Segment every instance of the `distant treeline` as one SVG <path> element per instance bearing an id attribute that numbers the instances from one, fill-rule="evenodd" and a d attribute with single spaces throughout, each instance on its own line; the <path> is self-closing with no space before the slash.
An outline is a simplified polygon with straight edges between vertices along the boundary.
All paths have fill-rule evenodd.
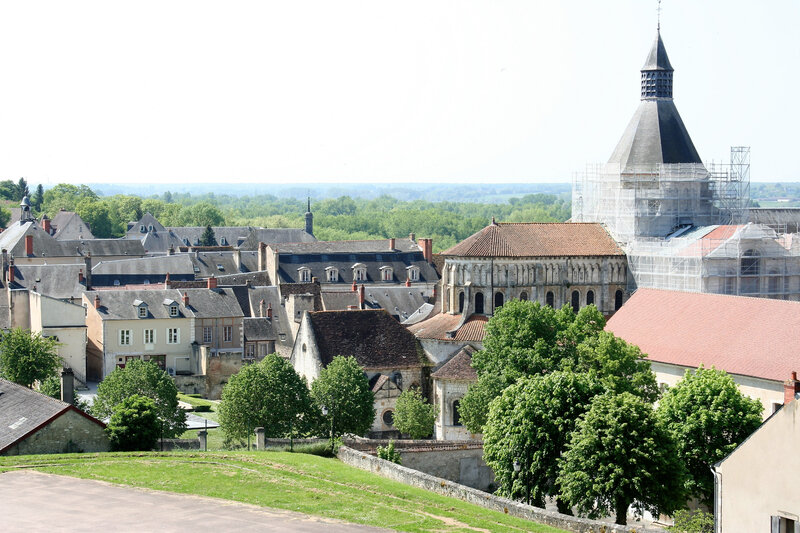
<path id="1" fill-rule="evenodd" d="M 434 239 L 434 249 L 440 251 L 450 247 L 489 224 L 494 216 L 498 221 L 515 222 L 558 222 L 567 220 L 570 215 L 570 198 L 568 193 L 554 194 L 528 194 L 509 198 L 505 203 L 444 201 L 436 202 L 422 200 L 402 201 L 386 194 L 372 199 L 343 196 L 312 202 L 315 236 L 322 240 L 373 239 L 405 236 L 411 233 Z M 145 198 L 129 195 L 101 196 L 86 185 L 60 184 L 30 197 L 35 215 L 46 214 L 52 218 L 61 209 L 77 212 L 90 226 L 96 238 L 124 236 L 129 221 L 136 221 L 146 212 L 152 213 L 164 226 L 255 226 L 275 228 L 303 228 L 306 201 L 294 198 L 281 198 L 268 194 L 242 196 L 167 192 Z M 18 202 L 18 198 L 2 196 L 12 202 Z M 0 196 L 4 189 L 0 181 Z"/>

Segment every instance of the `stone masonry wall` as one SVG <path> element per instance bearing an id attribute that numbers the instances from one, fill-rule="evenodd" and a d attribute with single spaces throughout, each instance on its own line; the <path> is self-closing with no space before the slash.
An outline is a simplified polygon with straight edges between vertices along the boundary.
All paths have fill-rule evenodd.
<path id="1" fill-rule="evenodd" d="M 4 452 L 5 455 L 50 454 L 50 453 L 103 452 L 109 451 L 109 442 L 103 427 L 71 409 L 66 411 L 50 423 L 26 439 Z"/>

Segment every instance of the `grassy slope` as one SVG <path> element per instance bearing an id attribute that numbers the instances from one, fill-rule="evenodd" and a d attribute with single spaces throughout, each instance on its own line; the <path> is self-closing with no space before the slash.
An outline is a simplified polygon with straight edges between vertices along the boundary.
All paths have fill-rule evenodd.
<path id="1" fill-rule="evenodd" d="M 154 452 L 0 457 L 0 472 L 22 467 L 31 467 L 40 471 L 153 489 L 213 497 L 333 518 L 351 522 L 406 531 L 461 531 L 468 530 L 556 532 L 560 531 L 396 482 L 347 466 L 336 460 L 309 455 L 278 452 L 255 452 L 199 453 L 182 452 L 160 453 Z"/>

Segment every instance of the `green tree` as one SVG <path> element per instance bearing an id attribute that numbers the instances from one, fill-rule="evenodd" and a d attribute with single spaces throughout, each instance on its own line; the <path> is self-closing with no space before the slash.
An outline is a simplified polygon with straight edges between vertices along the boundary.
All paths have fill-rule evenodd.
<path id="1" fill-rule="evenodd" d="M 672 513 L 686 503 L 684 484 L 685 472 L 669 432 L 658 422 L 651 406 L 638 396 L 625 392 L 621 394 L 606 393 L 593 399 L 588 410 L 578 422 L 562 459 L 561 469 L 556 482 L 560 485 L 563 498 L 591 518 L 598 518 L 615 512 L 617 524 L 626 524 L 628 508 L 632 505 L 639 514 L 644 510 L 654 513 Z"/>
<path id="2" fill-rule="evenodd" d="M 312 430 L 317 417 L 305 379 L 299 376 L 289 362 L 275 354 L 270 354 L 258 363 L 246 366 L 231 378 L 224 388 L 219 409 L 220 423 L 228 440 L 248 438 L 256 427 L 264 427 L 266 437 L 292 437 L 306 434 Z"/>
<path id="3" fill-rule="evenodd" d="M 671 434 L 677 446 L 678 457 L 685 465 L 689 475 L 686 480 L 686 487 L 690 494 L 709 506 L 713 501 L 714 489 L 711 467 L 730 453 L 761 424 L 762 405 L 759 400 L 749 398 L 743 394 L 730 376 L 723 371 L 701 367 L 695 371 L 687 370 L 683 379 L 675 386 L 667 391 L 659 403 L 657 414 L 660 420 Z"/>
<path id="4" fill-rule="evenodd" d="M 148 451 L 154 448 L 158 440 L 161 428 L 155 403 L 151 398 L 137 394 L 134 394 L 126 398 L 114 408 L 106 429 L 112 451 Z"/>
<path id="5" fill-rule="evenodd" d="M 84 198 L 79 201 L 76 206 L 75 211 L 89 226 L 94 236 L 98 238 L 111 238 L 114 230 L 110 210 L 106 202 L 89 198 Z"/>
<path id="6" fill-rule="evenodd" d="M 218 208 L 209 202 L 203 201 L 183 209 L 181 212 L 182 225 L 191 226 L 222 226 L 224 223 L 224 217 Z"/>
<path id="7" fill-rule="evenodd" d="M 10 217 L 11 214 L 9 210 L 2 206 L 0 206 L 0 227 L 4 227 L 3 228 L 7 227 Z"/>
<path id="8" fill-rule="evenodd" d="M 426 401 L 418 390 L 413 388 L 402 392 L 398 398 L 394 415 L 394 426 L 402 433 L 410 435 L 412 439 L 419 439 L 429 437 L 433 432 L 436 415 L 435 407 Z"/>
<path id="9" fill-rule="evenodd" d="M 464 424 L 472 433 L 483 433 L 485 425 L 488 419 L 489 407 L 488 407 L 492 400 L 499 396 L 509 384 L 505 377 L 492 374 L 482 374 L 475 383 L 470 384 L 467 393 L 461 400 L 459 404 L 459 413 Z"/>
<path id="10" fill-rule="evenodd" d="M 366 376 L 354 358 L 338 355 L 320 373 L 319 377 L 312 383 L 311 394 L 317 405 L 324 409 L 319 431 L 321 435 L 330 434 L 334 438 L 347 434 L 364 435 L 370 428 L 375 418 L 374 399 Z"/>
<path id="11" fill-rule="evenodd" d="M 61 359 L 57 352 L 58 342 L 52 337 L 43 337 L 39 334 L 18 327 L 4 333 L 0 339 L 0 375 L 11 381 L 30 388 L 37 381 L 43 381 L 56 373 L 61 366 Z"/>
<path id="12" fill-rule="evenodd" d="M 16 195 L 17 191 L 16 184 L 11 180 L 4 180 L 0 182 L 0 198 L 13 201 L 16 200 Z"/>
<path id="13" fill-rule="evenodd" d="M 44 189 L 42 184 L 37 184 L 36 190 L 34 194 L 30 200 L 32 207 L 37 213 L 41 212 L 42 207 L 44 200 Z"/>
<path id="14" fill-rule="evenodd" d="M 25 178 L 21 177 L 16 185 L 15 197 L 14 200 L 21 201 L 25 196 L 29 196 L 30 192 Z"/>
<path id="15" fill-rule="evenodd" d="M 61 379 L 58 374 L 54 374 L 38 382 L 38 391 L 41 393 L 56 399 L 61 399 Z M 89 404 L 80 398 L 74 390 L 73 391 L 72 405 L 84 411 L 88 412 Z"/>
<path id="16" fill-rule="evenodd" d="M 44 199 L 42 211 L 46 212 L 53 216 L 61 209 L 73 211 L 81 199 L 87 198 L 97 200 L 98 196 L 92 189 L 85 185 L 78 186 L 70 184 L 59 184 L 44 192 Z"/>
<path id="17" fill-rule="evenodd" d="M 206 227 L 202 234 L 200 238 L 200 244 L 203 246 L 217 246 L 217 241 L 214 232 L 210 225 Z"/>
<path id="18" fill-rule="evenodd" d="M 673 533 L 714 533 L 714 518 L 713 514 L 700 510 L 691 511 L 685 510 L 679 510 L 673 514 L 674 525 L 667 527 L 667 530 Z"/>
<path id="19" fill-rule="evenodd" d="M 186 428 L 186 414 L 178 405 L 178 392 L 174 381 L 167 373 L 159 368 L 155 363 L 136 359 L 130 362 L 123 368 L 117 368 L 99 384 L 97 395 L 91 408 L 92 414 L 100 418 L 110 417 L 114 411 L 114 407 L 122 402 L 127 397 L 137 394 L 151 398 L 155 403 L 156 409 L 163 428 L 163 436 L 169 438 L 178 437 Z"/>
<path id="20" fill-rule="evenodd" d="M 503 391 L 502 395 L 491 402 L 489 414 L 484 433 L 484 459 L 494 472 L 502 495 L 512 498 L 524 498 L 539 507 L 544 507 L 545 496 L 556 496 L 561 512 L 570 513 L 569 506 L 564 503 L 556 482 L 560 470 L 559 459 L 566 448 L 577 419 L 587 410 L 592 398 L 603 390 L 597 382 L 582 374 L 558 371 L 553 373 L 524 378 Z M 518 470 L 513 466 L 516 461 Z"/>

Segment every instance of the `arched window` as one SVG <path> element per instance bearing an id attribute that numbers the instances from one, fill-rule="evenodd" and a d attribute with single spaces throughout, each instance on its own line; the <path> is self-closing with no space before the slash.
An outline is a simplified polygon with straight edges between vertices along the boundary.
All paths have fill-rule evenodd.
<path id="1" fill-rule="evenodd" d="M 551 306 L 549 307 L 554 307 L 554 295 L 552 291 L 548 291 L 546 294 L 546 305 Z"/>
<path id="2" fill-rule="evenodd" d="M 576 313 L 579 311 L 580 307 L 580 292 L 576 290 L 572 292 L 571 299 L 571 303 L 573 311 Z"/>
<path id="3" fill-rule="evenodd" d="M 477 292 L 475 296 L 475 313 L 482 314 L 484 313 L 484 296 L 482 292 Z"/>
<path id="4" fill-rule="evenodd" d="M 463 291 L 459 293 L 458 300 L 458 312 L 460 313 L 464 313 L 465 295 Z"/>
<path id="5" fill-rule="evenodd" d="M 460 400 L 455 400 L 452 405 L 452 409 L 453 425 L 456 426 L 462 426 L 460 419 L 459 406 L 460 408 Z"/>
<path id="6" fill-rule="evenodd" d="M 617 310 L 621 308 L 623 303 L 623 294 L 622 290 L 617 290 L 615 294 L 615 310 Z"/>
<path id="7" fill-rule="evenodd" d="M 524 291 L 520 293 L 520 295 L 519 299 L 522 301 L 526 301 L 528 300 L 528 296 L 527 292 Z"/>
<path id="8" fill-rule="evenodd" d="M 759 252 L 751 249 L 744 252 L 740 261 L 740 274 L 741 278 L 740 285 L 740 294 L 753 294 L 759 292 L 760 256 Z"/>
<path id="9" fill-rule="evenodd" d="M 338 273 L 338 269 L 330 266 L 325 268 L 326 276 L 326 281 L 329 282 L 337 282 L 339 279 Z"/>
<path id="10" fill-rule="evenodd" d="M 590 290 L 588 292 L 587 290 L 586 300 L 586 304 L 589 305 L 593 305 L 595 302 L 595 296 L 594 291 Z"/>
<path id="11" fill-rule="evenodd" d="M 504 302 L 504 296 L 502 292 L 498 292 L 496 293 L 495 294 L 494 301 L 494 305 L 495 309 L 502 307 Z"/>

